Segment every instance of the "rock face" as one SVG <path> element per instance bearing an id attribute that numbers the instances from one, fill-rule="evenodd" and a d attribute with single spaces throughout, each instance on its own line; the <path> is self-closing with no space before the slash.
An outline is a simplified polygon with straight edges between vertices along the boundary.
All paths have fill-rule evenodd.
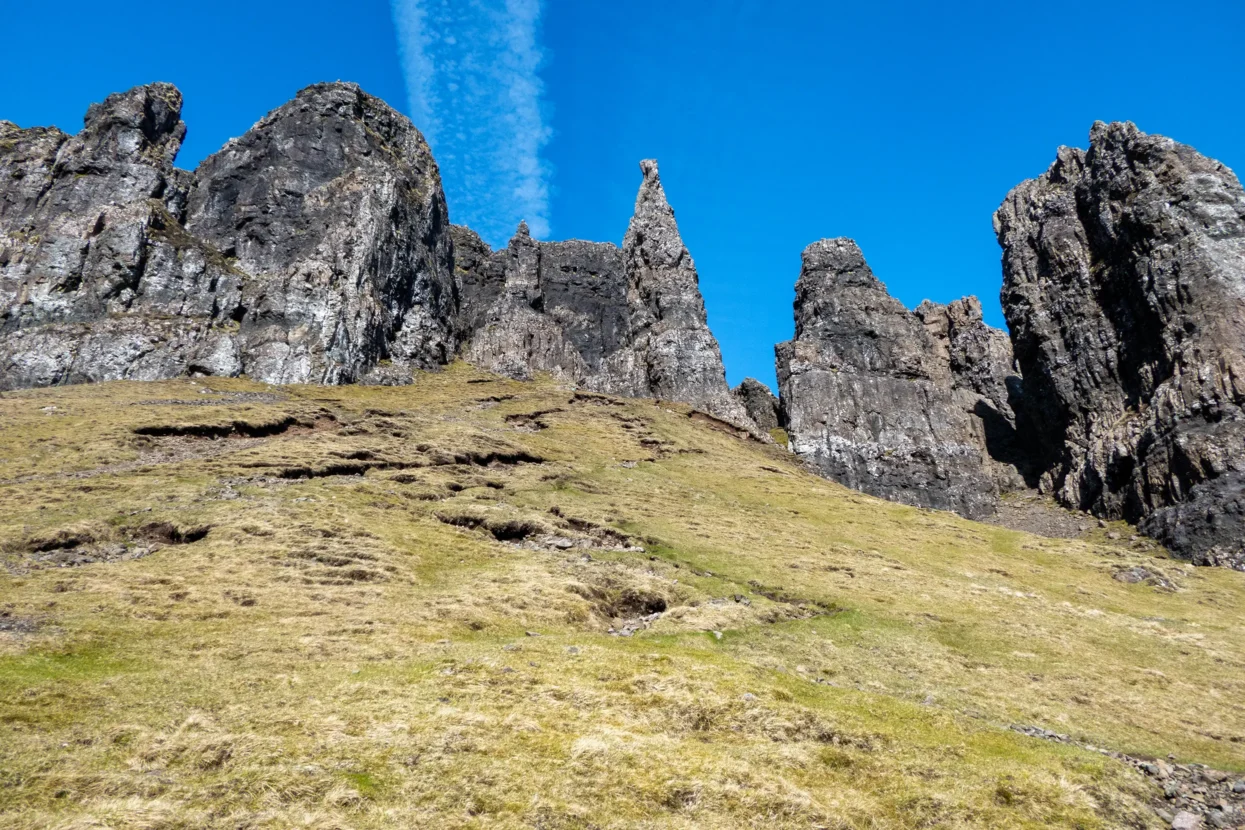
<path id="1" fill-rule="evenodd" d="M 780 403 L 767 386 L 752 378 L 745 378 L 732 392 L 753 422 L 762 430 L 767 431 L 779 428 L 782 420 Z"/>
<path id="2" fill-rule="evenodd" d="M 190 174 L 171 166 L 185 134 L 179 92 L 168 84 L 155 84 L 113 96 L 89 109 L 83 131 L 72 138 L 52 129 L 23 130 L 0 123 L 0 174 L 5 182 L 0 210 L 0 388 L 125 378 L 152 379 L 191 373 L 250 376 L 269 382 L 345 382 L 357 379 L 387 357 L 420 367 L 444 362 L 453 352 L 454 286 L 448 224 L 438 173 L 424 140 L 407 119 L 349 83 L 308 87 Z"/>
<path id="3" fill-rule="evenodd" d="M 186 230 L 216 247 L 248 275 L 239 316 L 245 373 L 275 383 L 340 383 L 358 380 L 382 359 L 420 368 L 446 363 L 456 348 L 451 324 L 456 303 L 447 211 L 436 164 L 424 139 L 407 118 L 352 84 L 319 84 L 306 89 L 200 165 L 187 203 Z"/>
<path id="4" fill-rule="evenodd" d="M 627 280 L 632 334 L 648 387 L 655 397 L 684 401 L 732 423 L 746 423 L 747 419 L 742 407 L 730 393 L 717 341 L 710 331 L 694 263 L 680 236 L 673 211 L 666 198 L 655 160 L 641 161 L 643 179 L 623 245 L 623 257 Z"/>
<path id="5" fill-rule="evenodd" d="M 1062 148 L 1048 172 L 1013 189 L 995 215 L 995 228 L 1004 251 L 1003 303 L 1024 377 L 1034 430 L 1048 451 L 1039 459 L 1043 486 L 1068 505 L 1134 521 L 1173 550 L 1198 562 L 1245 565 L 1245 193 L 1231 170 L 1170 139 L 1143 134 L 1131 124 L 1094 124 L 1088 151 Z"/>
<path id="6" fill-rule="evenodd" d="M 612 244 L 577 241 L 536 242 L 523 224 L 506 248 L 493 253 L 470 229 L 454 228 L 455 268 L 462 294 L 459 318 L 467 358 L 478 366 L 520 379 L 542 371 L 592 390 L 627 396 L 663 398 L 688 403 L 735 425 L 752 427 L 743 406 L 730 394 L 717 342 L 708 328 L 694 264 L 681 239 L 654 161 L 641 162 L 643 177 L 634 214 L 621 249 Z"/>
<path id="7" fill-rule="evenodd" d="M 506 248 L 493 252 L 469 229 L 455 228 L 455 264 L 462 288 L 461 318 L 466 345 L 463 356 L 476 365 L 510 377 L 525 379 L 540 371 L 592 390 L 632 396 L 648 394 L 644 379 L 637 371 L 631 336 L 621 251 L 613 244 L 576 241 L 542 243 L 531 239 L 527 226 L 522 223 Z"/>
<path id="8" fill-rule="evenodd" d="M 924 305 L 919 314 L 908 311 L 873 274 L 856 244 L 847 238 L 817 241 L 804 250 L 795 303 L 796 338 L 775 347 L 780 395 L 793 450 L 830 478 L 867 493 L 918 506 L 952 510 L 974 519 L 994 512 L 1001 478 L 1011 480 L 1015 472 L 1001 476 L 989 458 L 985 423 L 976 410 L 989 407 L 1005 423 L 1012 421 L 1005 392 L 1011 365 L 1005 337 L 982 324 L 979 304 L 972 298 L 947 306 Z"/>
<path id="9" fill-rule="evenodd" d="M 717 343 L 709 331 L 695 271 L 652 161 L 641 163 L 644 177 L 625 243 L 536 242 L 523 224 L 507 248 L 494 253 L 474 232 L 450 224 L 436 164 L 424 139 L 408 119 L 349 83 L 309 86 L 189 173 L 172 167 L 186 129 L 180 118 L 181 94 L 167 83 L 135 88 L 91 107 L 79 135 L 0 124 L 0 389 L 114 379 L 157 379 L 185 374 L 240 375 L 272 383 L 405 382 L 413 370 L 443 365 L 459 355 L 514 378 L 545 371 L 587 388 L 626 396 L 654 396 L 683 402 L 750 429 L 744 407 L 729 393 Z"/>
<path id="10" fill-rule="evenodd" d="M 112 96 L 88 109 L 83 130 L 72 138 L 54 129 L 21 129 L 4 121 L 0 127 L 0 284 L 0 389 L 114 378 L 150 379 L 178 374 L 201 362 L 211 365 L 237 363 L 237 352 L 228 329 L 230 308 L 220 308 L 239 297 L 244 276 L 213 249 L 187 236 L 176 218 L 186 200 L 186 181 L 171 166 L 186 131 L 180 119 L 181 95 L 169 84 L 155 84 Z"/>
<path id="11" fill-rule="evenodd" d="M 980 301 L 971 295 L 943 306 L 926 300 L 913 311 L 931 336 L 940 363 L 945 363 L 951 372 L 953 401 L 968 415 L 979 445 L 985 448 L 988 457 L 987 464 L 1000 490 L 1017 490 L 1028 486 L 1032 471 L 1030 442 L 1022 439 L 1025 425 L 1023 408 L 1017 413 L 1023 399 L 1022 379 L 1017 371 L 1009 335 L 984 323 Z"/>

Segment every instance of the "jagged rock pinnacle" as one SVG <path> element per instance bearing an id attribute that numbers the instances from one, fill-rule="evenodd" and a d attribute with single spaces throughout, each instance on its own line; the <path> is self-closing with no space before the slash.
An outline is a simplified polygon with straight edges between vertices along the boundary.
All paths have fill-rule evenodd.
<path id="1" fill-rule="evenodd" d="M 1002 301 L 1025 380 L 1025 397 L 1038 442 L 1051 450 L 1040 459 L 1044 486 L 1067 505 L 1135 522 L 1183 557 L 1245 569 L 1245 286 L 1245 191 L 1230 169 L 1168 138 L 1145 134 L 1132 123 L 1094 123 L 1088 151 L 1062 147 L 1048 172 L 1013 189 L 995 215 L 995 229 L 1004 252 Z"/>
<path id="2" fill-rule="evenodd" d="M 781 402 L 793 451 L 809 460 L 824 475 L 864 492 L 915 505 L 953 510 L 974 519 L 993 513 L 998 497 L 997 471 L 988 456 L 983 427 L 974 412 L 983 399 L 951 367 L 950 323 L 946 319 L 937 338 L 919 315 L 906 309 L 873 274 L 855 241 L 840 238 L 817 241 L 804 249 L 795 302 L 796 339 L 775 347 Z M 923 307 L 931 320 L 947 307 Z M 982 371 L 973 363 L 964 373 Z M 1008 371 L 993 365 L 986 370 Z"/>

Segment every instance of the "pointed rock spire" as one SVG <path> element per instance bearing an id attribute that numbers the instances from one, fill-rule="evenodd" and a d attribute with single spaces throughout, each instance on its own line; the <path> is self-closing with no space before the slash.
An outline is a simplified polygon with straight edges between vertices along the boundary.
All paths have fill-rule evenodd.
<path id="1" fill-rule="evenodd" d="M 653 396 L 686 402 L 727 421 L 747 427 L 751 423 L 741 403 L 729 392 L 719 347 L 709 328 L 694 262 L 683 241 L 661 183 L 656 160 L 647 159 L 640 162 L 643 178 L 636 200 L 634 213 L 624 239 L 623 256 L 631 315 L 631 325 L 637 352 L 644 357 L 648 386 Z"/>

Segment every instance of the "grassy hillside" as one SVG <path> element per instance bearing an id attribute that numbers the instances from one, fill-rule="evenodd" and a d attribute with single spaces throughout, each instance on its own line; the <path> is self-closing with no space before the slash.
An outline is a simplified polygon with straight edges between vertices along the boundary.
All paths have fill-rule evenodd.
<path id="1" fill-rule="evenodd" d="M 1083 540 L 1052 540 L 872 499 L 810 475 L 780 448 L 742 440 L 683 407 L 578 394 L 545 382 L 503 382 L 458 365 L 406 388 L 274 388 L 230 380 L 108 384 L 3 394 L 0 407 L 0 826 L 16 828 L 747 827 L 1158 827 L 1156 786 L 1129 766 L 1093 751 L 1022 736 L 1011 725 L 1038 725 L 1102 748 L 1245 771 L 1245 573 L 1193 568 L 1132 547 L 1095 525 Z"/>

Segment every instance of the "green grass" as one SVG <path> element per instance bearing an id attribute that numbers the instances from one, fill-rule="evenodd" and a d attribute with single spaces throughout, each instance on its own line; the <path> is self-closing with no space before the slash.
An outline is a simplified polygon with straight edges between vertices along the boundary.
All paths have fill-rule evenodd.
<path id="1" fill-rule="evenodd" d="M 1103 539 L 1049 540 L 879 501 L 809 475 L 781 448 L 738 440 L 688 418 L 686 408 L 647 401 L 582 400 L 548 382 L 504 382 L 457 365 L 405 388 L 269 387 L 233 380 L 119 383 L 0 395 L 0 611 L 29 624 L 0 632 L 0 824 L 18 828 L 165 827 L 1158 827 L 1154 788 L 1128 767 L 1094 752 L 1025 738 L 1007 727 L 1037 724 L 1109 748 L 1245 770 L 1245 665 L 1239 651 L 1245 581 L 1238 572 L 1201 570 Z M 146 525 L 212 528 L 194 544 L 166 544 L 144 558 L 42 568 L 31 545 L 70 532 L 96 539 L 86 549 L 134 543 Z M 208 439 L 136 436 L 136 427 L 273 422 L 292 415 L 301 425 L 278 435 Z M 488 528 L 537 527 L 578 540 L 579 548 L 504 543 Z M 1138 564 L 1160 571 L 1179 586 L 1175 593 L 1114 580 L 1113 571 Z M 658 600 L 666 612 L 628 638 L 609 634 Z M 284 472 L 370 463 L 364 474 L 282 479 Z M 581 547 L 609 530 L 628 537 L 635 550 Z M 470 463 L 488 451 L 540 457 L 542 463 Z M 470 514 L 483 523 L 473 531 L 441 520 Z M 535 432 L 520 415 L 549 410 Z"/>

